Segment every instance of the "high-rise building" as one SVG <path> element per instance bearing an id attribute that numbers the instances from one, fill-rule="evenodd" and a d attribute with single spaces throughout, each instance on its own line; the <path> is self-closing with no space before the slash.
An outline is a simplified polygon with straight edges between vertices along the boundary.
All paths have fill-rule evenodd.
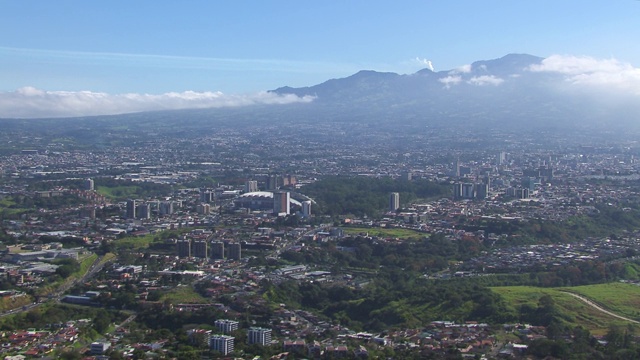
<path id="1" fill-rule="evenodd" d="M 230 243 L 229 246 L 229 259 L 236 260 L 241 260 L 241 244 L 238 242 L 234 243 Z"/>
<path id="2" fill-rule="evenodd" d="M 498 152 L 497 157 L 497 161 L 496 161 L 498 165 L 504 165 L 506 162 L 507 155 L 506 152 L 502 151 L 500 152 Z"/>
<path id="3" fill-rule="evenodd" d="M 212 242 L 211 243 L 211 257 L 214 259 L 224 259 L 224 242 L 220 241 L 214 241 Z"/>
<path id="4" fill-rule="evenodd" d="M 191 257 L 191 240 L 178 240 L 177 243 L 177 252 L 179 257 Z"/>
<path id="5" fill-rule="evenodd" d="M 311 216 L 311 210 L 312 202 L 307 200 L 302 202 L 302 214 L 304 217 L 308 217 Z"/>
<path id="6" fill-rule="evenodd" d="M 198 214 L 207 215 L 209 215 L 211 210 L 211 206 L 209 204 L 205 203 L 204 203 L 196 206 L 196 210 Z"/>
<path id="7" fill-rule="evenodd" d="M 247 336 L 248 344 L 271 345 L 271 329 L 262 328 L 258 327 L 253 327 L 248 330 Z"/>
<path id="8" fill-rule="evenodd" d="M 486 199 L 488 195 L 489 191 L 489 185 L 485 183 L 477 183 L 479 184 L 475 184 L 476 192 L 476 198 L 481 199 Z"/>
<path id="9" fill-rule="evenodd" d="M 400 207 L 400 194 L 397 192 L 392 192 L 391 194 L 390 192 L 389 203 L 389 210 L 391 211 L 395 211 L 399 209 Z"/>
<path id="10" fill-rule="evenodd" d="M 246 193 L 253 192 L 257 192 L 258 190 L 258 182 L 255 180 L 249 180 L 245 182 L 245 186 L 244 190 Z"/>
<path id="11" fill-rule="evenodd" d="M 84 190 L 91 191 L 95 190 L 94 189 L 94 180 L 90 178 L 86 178 L 84 182 Z"/>
<path id="12" fill-rule="evenodd" d="M 215 196 L 215 195 L 213 192 L 205 190 L 201 190 L 200 197 L 200 201 L 204 203 L 210 203 L 214 202 Z"/>
<path id="13" fill-rule="evenodd" d="M 196 240 L 192 242 L 191 247 L 191 252 L 193 257 L 200 258 L 207 258 L 208 249 L 208 245 L 206 240 Z"/>
<path id="14" fill-rule="evenodd" d="M 273 213 L 276 215 L 283 214 L 290 215 L 290 193 L 283 191 L 277 191 L 273 193 L 274 204 L 273 209 Z"/>
<path id="15" fill-rule="evenodd" d="M 235 338 L 231 336 L 223 335 L 214 335 L 211 336 L 209 345 L 212 350 L 220 352 L 223 355 L 227 355 L 234 351 L 234 342 Z"/>
<path id="16" fill-rule="evenodd" d="M 239 322 L 231 320 L 224 319 L 220 319 L 215 321 L 215 326 L 217 330 L 223 333 L 227 334 L 239 329 Z"/>
<path id="17" fill-rule="evenodd" d="M 126 205 L 126 218 L 131 219 L 135 219 L 136 217 L 136 200 L 130 199 L 128 199 Z"/>
<path id="18" fill-rule="evenodd" d="M 141 203 L 136 206 L 136 218 L 141 219 L 149 219 L 151 216 L 150 205 L 146 203 Z"/>
<path id="19" fill-rule="evenodd" d="M 463 183 L 462 186 L 462 198 L 468 199 L 472 199 L 475 198 L 475 191 L 474 184 L 470 183 Z"/>
<path id="20" fill-rule="evenodd" d="M 276 175 L 270 175 L 267 179 L 267 190 L 275 190 L 279 188 L 279 177 Z"/>
<path id="21" fill-rule="evenodd" d="M 173 209 L 173 202 L 169 201 L 164 201 L 160 203 L 159 207 L 159 211 L 160 215 L 169 215 L 173 214 L 174 210 Z"/>
<path id="22" fill-rule="evenodd" d="M 462 183 L 454 183 L 453 186 L 453 195 L 454 199 L 461 199 L 462 197 Z"/>

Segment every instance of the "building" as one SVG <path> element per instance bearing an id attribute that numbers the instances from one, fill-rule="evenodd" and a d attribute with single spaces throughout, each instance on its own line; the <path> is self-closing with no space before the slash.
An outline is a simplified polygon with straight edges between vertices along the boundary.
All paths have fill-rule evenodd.
<path id="1" fill-rule="evenodd" d="M 164 201 L 159 204 L 159 211 L 160 215 L 169 215 L 173 214 L 174 210 L 173 206 L 173 202 L 169 201 Z"/>
<path id="2" fill-rule="evenodd" d="M 211 243 L 211 258 L 216 259 L 223 259 L 225 258 L 224 251 L 224 242 L 220 241 L 214 241 L 212 242 Z"/>
<path id="3" fill-rule="evenodd" d="M 400 194 L 397 192 L 392 192 L 391 194 L 390 192 L 389 203 L 389 211 L 395 211 L 399 209 L 400 207 Z"/>
<path id="4" fill-rule="evenodd" d="M 212 335 L 209 341 L 209 345 L 212 350 L 220 352 L 223 355 L 227 355 L 234 351 L 234 342 L 235 338 L 231 336 L 223 335 Z"/>
<path id="5" fill-rule="evenodd" d="M 236 260 L 241 260 L 241 244 L 239 243 L 230 243 L 229 246 L 229 259 Z"/>
<path id="6" fill-rule="evenodd" d="M 90 353 L 93 355 L 101 355 L 103 354 L 110 348 L 111 344 L 106 342 L 92 342 L 90 346 Z"/>
<path id="7" fill-rule="evenodd" d="M 136 201 L 132 199 L 128 199 L 126 203 L 126 218 L 131 219 L 135 219 L 136 217 Z"/>
<path id="8" fill-rule="evenodd" d="M 213 203 L 215 198 L 215 194 L 213 192 L 209 191 L 201 191 L 200 196 L 200 200 L 201 202 L 209 204 L 209 203 Z"/>
<path id="9" fill-rule="evenodd" d="M 191 240 L 178 240 L 177 243 L 177 252 L 179 257 L 191 257 Z"/>
<path id="10" fill-rule="evenodd" d="M 141 219 L 150 219 L 151 215 L 150 205 L 146 203 L 140 203 L 142 204 L 138 204 L 135 208 L 136 208 L 135 212 L 136 218 Z"/>
<path id="11" fill-rule="evenodd" d="M 208 244 L 206 240 L 194 240 L 191 246 L 191 253 L 193 257 L 200 258 L 207 258 L 208 250 Z"/>
<path id="12" fill-rule="evenodd" d="M 271 329 L 262 328 L 258 327 L 253 327 L 248 330 L 247 336 L 248 344 L 271 345 Z"/>
<path id="13" fill-rule="evenodd" d="M 202 204 L 197 205 L 196 210 L 198 214 L 207 215 L 209 215 L 211 210 L 210 204 L 204 203 Z"/>
<path id="14" fill-rule="evenodd" d="M 475 184 L 476 190 L 476 198 L 479 199 L 486 199 L 488 195 L 489 191 L 489 185 L 485 183 L 478 183 L 480 184 Z"/>
<path id="15" fill-rule="evenodd" d="M 277 191 L 273 193 L 273 213 L 276 215 L 284 214 L 285 215 L 290 215 L 290 193 L 282 191 Z"/>
<path id="16" fill-rule="evenodd" d="M 244 193 L 257 192 L 258 190 L 258 182 L 255 180 L 249 180 L 245 182 Z"/>
<path id="17" fill-rule="evenodd" d="M 304 217 L 308 217 L 311 216 L 311 210 L 312 202 L 310 201 L 303 201 L 302 204 L 302 214 Z"/>
<path id="18" fill-rule="evenodd" d="M 84 190 L 89 191 L 93 191 L 94 189 L 94 180 L 90 178 L 88 178 L 84 180 Z"/>
<path id="19" fill-rule="evenodd" d="M 279 177 L 276 175 L 270 175 L 267 179 L 267 190 L 275 190 L 279 188 Z"/>
<path id="20" fill-rule="evenodd" d="M 216 320 L 214 324 L 215 324 L 216 329 L 221 332 L 227 334 L 239 329 L 239 322 L 231 320 L 223 319 L 219 319 L 221 320 Z"/>
<path id="21" fill-rule="evenodd" d="M 474 199 L 475 197 L 475 188 L 473 183 L 463 183 L 462 186 L 462 198 L 467 199 Z"/>

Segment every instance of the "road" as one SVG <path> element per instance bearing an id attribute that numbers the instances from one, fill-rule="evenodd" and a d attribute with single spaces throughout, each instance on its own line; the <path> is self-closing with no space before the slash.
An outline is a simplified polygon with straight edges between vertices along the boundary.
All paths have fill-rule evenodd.
<path id="1" fill-rule="evenodd" d="M 619 319 L 627 321 L 638 324 L 640 324 L 640 322 L 635 320 L 624 317 L 611 312 L 601 307 L 590 300 L 582 296 L 578 295 L 577 294 L 565 291 L 561 291 L 572 296 L 582 301 L 590 306 L 595 309 L 601 312 Z"/>

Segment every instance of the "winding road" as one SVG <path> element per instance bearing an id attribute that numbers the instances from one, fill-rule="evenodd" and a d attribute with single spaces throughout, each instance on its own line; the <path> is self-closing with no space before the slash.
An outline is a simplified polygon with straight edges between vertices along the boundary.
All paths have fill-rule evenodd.
<path id="1" fill-rule="evenodd" d="M 562 292 L 570 295 L 582 301 L 597 310 L 601 312 L 619 319 L 627 321 L 638 324 L 640 324 L 640 322 L 635 320 L 618 315 L 601 307 L 590 300 L 582 296 L 566 291 L 562 291 Z"/>

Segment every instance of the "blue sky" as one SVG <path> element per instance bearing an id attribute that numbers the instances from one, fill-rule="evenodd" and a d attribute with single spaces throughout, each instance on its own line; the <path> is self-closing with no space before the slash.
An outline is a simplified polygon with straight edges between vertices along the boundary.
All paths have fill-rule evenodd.
<path id="1" fill-rule="evenodd" d="M 26 87 L 48 91 L 157 94 L 172 92 L 221 92 L 225 94 L 248 94 L 284 86 L 309 86 L 334 78 L 344 77 L 363 69 L 410 73 L 426 67 L 427 59 L 438 70 L 450 70 L 477 60 L 494 59 L 510 53 L 526 53 L 546 57 L 556 54 L 618 60 L 636 66 L 640 65 L 640 1 L 556 0 L 481 1 L 477 0 L 417 1 L 209 1 L 144 1 L 5 1 L 0 3 L 0 92 L 10 92 Z"/>

